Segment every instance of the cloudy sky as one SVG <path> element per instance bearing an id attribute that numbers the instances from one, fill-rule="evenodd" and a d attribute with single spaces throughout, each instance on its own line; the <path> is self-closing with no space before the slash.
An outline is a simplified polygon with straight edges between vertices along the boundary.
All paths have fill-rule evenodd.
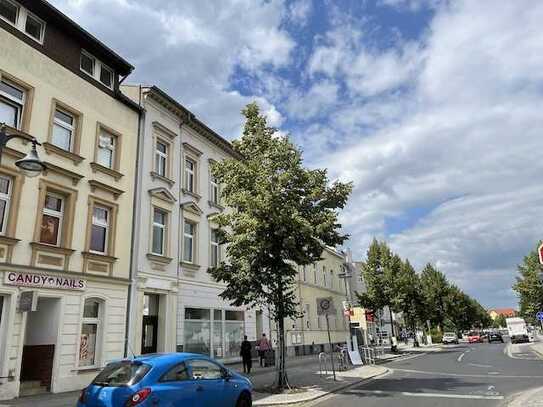
<path id="1" fill-rule="evenodd" d="M 238 137 L 241 125 L 240 108 L 256 99 L 267 113 L 271 123 L 290 135 L 303 148 L 308 166 L 328 167 L 332 179 L 353 180 L 356 187 L 342 220 L 355 256 L 362 257 L 373 236 L 389 241 L 394 250 L 420 268 L 427 262 L 435 263 L 453 281 L 487 306 L 515 306 L 517 301 L 511 287 L 520 260 L 543 236 L 543 1 L 496 1 L 384 0 L 213 0 L 53 0 L 54 4 L 137 66 L 129 81 L 159 85 L 228 139 Z"/>

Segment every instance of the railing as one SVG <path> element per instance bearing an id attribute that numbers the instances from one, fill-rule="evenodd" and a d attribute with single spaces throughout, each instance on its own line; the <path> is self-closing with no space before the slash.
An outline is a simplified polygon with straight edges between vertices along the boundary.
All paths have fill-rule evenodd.
<path id="1" fill-rule="evenodd" d="M 324 352 L 320 352 L 318 356 L 319 360 L 319 374 L 321 377 L 328 374 L 328 368 L 327 368 L 329 360 L 328 359 L 328 355 Z"/>

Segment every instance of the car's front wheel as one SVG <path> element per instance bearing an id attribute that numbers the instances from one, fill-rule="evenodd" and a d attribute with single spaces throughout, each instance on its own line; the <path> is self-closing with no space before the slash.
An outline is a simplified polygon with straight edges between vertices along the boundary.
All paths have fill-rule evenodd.
<path id="1" fill-rule="evenodd" d="M 251 407 L 252 405 L 252 399 L 250 395 L 246 393 L 242 393 L 238 400 L 236 404 L 236 407 Z"/>

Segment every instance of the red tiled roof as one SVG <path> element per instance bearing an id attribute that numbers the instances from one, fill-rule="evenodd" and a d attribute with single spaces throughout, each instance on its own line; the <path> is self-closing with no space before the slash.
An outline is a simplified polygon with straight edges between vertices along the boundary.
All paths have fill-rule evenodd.
<path id="1" fill-rule="evenodd" d="M 495 311 L 494 312 L 499 315 L 510 316 L 515 316 L 517 313 L 517 311 L 512 308 L 498 308 L 494 309 L 490 309 L 489 312 Z"/>

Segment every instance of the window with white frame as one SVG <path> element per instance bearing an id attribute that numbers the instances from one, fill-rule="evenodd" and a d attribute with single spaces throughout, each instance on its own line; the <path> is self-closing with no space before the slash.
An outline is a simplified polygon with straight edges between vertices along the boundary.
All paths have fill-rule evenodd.
<path id="1" fill-rule="evenodd" d="M 25 90 L 7 79 L 2 79 L 0 82 L 0 123 L 4 123 L 15 128 L 20 129 L 23 109 L 25 101 Z"/>
<path id="2" fill-rule="evenodd" d="M 76 118 L 70 113 L 62 109 L 56 108 L 54 113 L 53 122 L 52 138 L 51 143 L 64 150 L 69 151 L 73 150 L 74 137 L 76 122 Z"/>
<path id="3" fill-rule="evenodd" d="M 101 129 L 98 139 L 97 160 L 98 164 L 111 169 L 114 169 L 115 165 L 115 155 L 117 137 L 103 129 Z"/>
<path id="4" fill-rule="evenodd" d="M 317 269 L 317 265 L 315 264 L 314 263 L 313 268 L 314 283 L 316 286 L 318 282 Z"/>
<path id="5" fill-rule="evenodd" d="M 42 43 L 43 41 L 45 30 L 45 22 L 33 14 L 14 0 L 0 0 L 0 18 L 4 20 L 19 30 L 35 40 Z"/>
<path id="6" fill-rule="evenodd" d="M 194 160 L 186 158 L 188 159 L 185 159 L 185 189 L 188 191 L 193 193 L 196 192 L 195 184 L 196 164 Z"/>
<path id="7" fill-rule="evenodd" d="M 110 229 L 110 210 L 106 207 L 95 205 L 93 209 L 90 245 L 90 251 L 103 254 L 106 254 L 108 250 L 108 240 Z"/>
<path id="8" fill-rule="evenodd" d="M 60 246 L 62 225 L 64 212 L 64 197 L 48 192 L 45 197 L 45 201 L 43 209 L 40 236 L 40 242 L 57 246 Z"/>
<path id="9" fill-rule="evenodd" d="M 0 234 L 5 234 L 7 226 L 9 213 L 11 196 L 12 192 L 12 178 L 0 174 Z"/>
<path id="10" fill-rule="evenodd" d="M 101 316 L 103 304 L 101 300 L 93 298 L 85 299 L 80 337 L 79 356 L 79 366 L 83 367 L 88 366 L 94 366 L 98 364 L 98 339 L 101 333 Z"/>
<path id="11" fill-rule="evenodd" d="M 168 150 L 168 145 L 160 140 L 156 140 L 155 157 L 155 170 L 158 175 L 165 177 L 167 177 L 167 172 Z"/>
<path id="12" fill-rule="evenodd" d="M 217 229 L 211 229 L 210 238 L 211 249 L 211 253 L 210 266 L 213 267 L 217 267 L 221 261 L 220 256 L 220 250 L 219 237 Z"/>
<path id="13" fill-rule="evenodd" d="M 189 263 L 193 263 L 195 258 L 195 237 L 196 225 L 193 223 L 185 221 L 184 225 L 183 244 L 183 260 Z"/>
<path id="14" fill-rule="evenodd" d="M 158 255 L 165 255 L 166 249 L 166 242 L 167 220 L 167 214 L 166 212 L 156 208 L 154 208 L 153 215 L 152 245 L 152 253 Z"/>
<path id="15" fill-rule="evenodd" d="M 114 78 L 114 71 L 88 52 L 82 50 L 80 57 L 80 69 L 87 74 L 107 87 L 113 90 Z"/>
<path id="16" fill-rule="evenodd" d="M 217 179 L 211 174 L 210 175 L 210 198 L 211 202 L 215 204 L 219 204 L 220 197 L 220 193 L 219 186 Z"/>
<path id="17" fill-rule="evenodd" d="M 304 306 L 304 313 L 306 324 L 306 328 L 310 329 L 311 327 L 311 319 L 310 308 L 310 304 L 307 304 L 307 302 Z"/>

